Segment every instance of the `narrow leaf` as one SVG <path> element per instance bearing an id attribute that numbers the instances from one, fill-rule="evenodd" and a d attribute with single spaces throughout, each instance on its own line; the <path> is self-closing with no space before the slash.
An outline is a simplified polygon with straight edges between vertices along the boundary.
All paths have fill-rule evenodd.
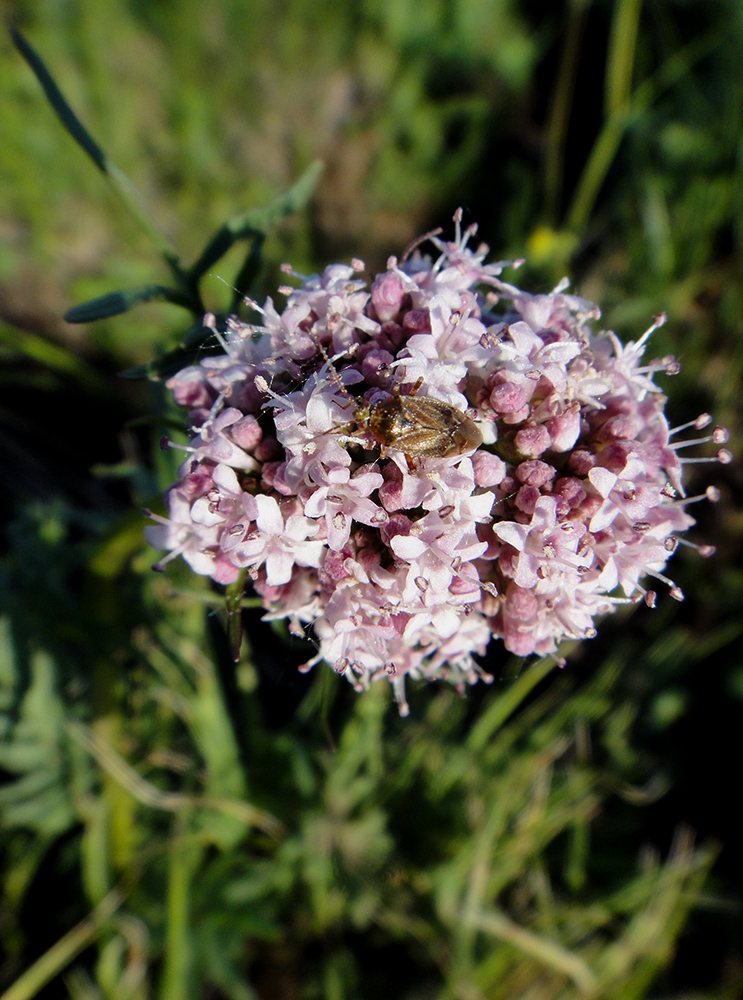
<path id="1" fill-rule="evenodd" d="M 177 281 L 186 286 L 185 276 L 176 251 L 153 221 L 141 197 L 129 179 L 119 167 L 109 159 L 77 117 L 38 54 L 20 32 L 11 28 L 11 37 L 16 47 L 38 79 L 52 107 L 63 126 L 109 181 L 130 212 L 135 217 L 168 265 Z"/>
<path id="2" fill-rule="evenodd" d="M 253 230 L 237 235 L 231 231 L 228 222 L 223 225 L 212 237 L 205 247 L 197 261 L 193 264 L 188 273 L 191 280 L 196 281 L 202 277 L 213 265 L 225 255 L 238 239 L 242 238 L 257 237 L 263 239 L 264 234 Z"/>
<path id="3" fill-rule="evenodd" d="M 197 280 L 239 240 L 248 238 L 263 239 L 267 230 L 278 223 L 281 219 L 303 207 L 311 196 L 316 186 L 323 168 L 321 161 L 314 161 L 304 172 L 291 188 L 266 207 L 252 210 L 232 217 L 213 235 L 199 258 L 187 272 L 191 280 Z"/>
<path id="4" fill-rule="evenodd" d="M 123 313 L 138 303 L 156 300 L 165 300 L 193 310 L 193 305 L 182 292 L 159 285 L 146 285 L 110 293 L 73 307 L 64 314 L 65 321 L 69 323 L 85 323 Z"/>
<path id="5" fill-rule="evenodd" d="M 79 120 L 61 92 L 38 54 L 20 32 L 11 28 L 11 37 L 16 47 L 37 77 L 49 101 L 63 126 L 93 161 L 102 172 L 107 173 L 106 157 L 101 149 Z"/>
<path id="6" fill-rule="evenodd" d="M 240 235 L 245 231 L 252 229 L 266 230 L 288 215 L 300 210 L 304 207 L 314 192 L 324 167 L 323 161 L 317 160 L 312 162 L 290 189 L 265 208 L 251 211 L 241 216 L 233 217 L 228 223 L 233 232 Z"/>

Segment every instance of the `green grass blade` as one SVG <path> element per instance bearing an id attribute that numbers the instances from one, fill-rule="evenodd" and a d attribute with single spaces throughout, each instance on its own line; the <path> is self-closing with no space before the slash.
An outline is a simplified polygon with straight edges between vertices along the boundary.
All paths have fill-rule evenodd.
<path id="1" fill-rule="evenodd" d="M 632 87 L 632 76 L 642 0 L 620 0 L 616 7 L 612 25 L 610 45 L 607 63 L 605 89 L 605 112 L 608 117 L 615 114 L 627 105 L 630 99 Z"/>
<path id="2" fill-rule="evenodd" d="M 0 1000 L 30 1000 L 80 953 L 93 942 L 104 928 L 107 922 L 123 901 L 123 896 L 115 889 L 82 921 L 55 944 L 43 955 L 5 991 Z"/>
<path id="3" fill-rule="evenodd" d="M 183 283 L 184 277 L 177 253 L 154 223 L 140 196 L 124 172 L 110 160 L 80 121 L 55 82 L 40 56 L 20 32 L 11 29 L 11 37 L 16 47 L 39 81 L 46 96 L 62 125 L 110 182 L 124 203 L 156 246 L 178 280 Z"/>
<path id="4" fill-rule="evenodd" d="M 717 37 L 708 35 L 691 43 L 670 57 L 656 73 L 635 89 L 634 95 L 607 119 L 594 145 L 583 172 L 567 216 L 567 227 L 571 232 L 580 233 L 585 229 L 602 186 L 626 132 L 663 92 L 690 71 L 691 67 L 711 51 L 718 43 Z"/>

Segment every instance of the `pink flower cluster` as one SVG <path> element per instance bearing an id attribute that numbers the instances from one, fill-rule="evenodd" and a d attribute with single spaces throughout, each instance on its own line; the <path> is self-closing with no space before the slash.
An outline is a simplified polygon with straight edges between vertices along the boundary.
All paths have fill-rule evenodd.
<path id="1" fill-rule="evenodd" d="M 255 326 L 232 320 L 222 334 L 209 318 L 224 351 L 180 372 L 167 383 L 178 403 L 188 409 L 192 436 L 178 482 L 167 493 L 168 518 L 147 529 L 150 544 L 170 551 L 160 565 L 180 553 L 195 571 L 228 585 L 246 570 L 270 618 L 287 618 L 294 631 L 313 635 L 319 652 L 305 667 L 324 659 L 361 690 L 377 677 L 389 677 L 403 712 L 405 675 L 473 683 L 483 673 L 474 660 L 496 636 L 516 655 L 555 653 L 561 639 L 593 637 L 595 618 L 628 601 L 655 600 L 640 582 L 647 575 L 671 583 L 661 574 L 680 534 L 694 523 L 683 500 L 682 467 L 653 374 L 678 370 L 672 358 L 641 364 L 649 334 L 664 320 L 661 316 L 639 341 L 623 346 L 612 332 L 595 332 L 589 323 L 600 315 L 594 304 L 565 293 L 565 282 L 549 294 L 531 295 L 500 279 L 506 263 L 484 263 L 488 247 L 467 246 L 477 227 L 460 232 L 458 212 L 454 242 L 428 236 L 438 255 L 392 258 L 368 288 L 360 261 L 333 265 L 289 290 L 283 311 L 268 299 Z M 439 401 L 438 456 L 409 443 L 400 451 L 364 416 L 386 401 L 411 397 Z M 478 427 L 483 444 L 466 452 L 445 453 L 452 413 Z M 717 428 L 707 440 L 724 443 L 724 432 Z M 703 427 L 711 421 L 706 415 L 690 426 Z"/>

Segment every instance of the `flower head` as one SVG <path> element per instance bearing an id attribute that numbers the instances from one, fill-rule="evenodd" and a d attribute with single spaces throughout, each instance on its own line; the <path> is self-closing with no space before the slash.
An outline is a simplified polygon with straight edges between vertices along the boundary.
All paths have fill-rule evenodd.
<path id="1" fill-rule="evenodd" d="M 269 299 L 257 325 L 230 320 L 222 354 L 180 371 L 167 385 L 191 414 L 190 455 L 168 497 L 171 518 L 148 530 L 151 543 L 185 557 L 196 572 L 230 583 L 246 568 L 270 618 L 286 617 L 294 629 L 312 627 L 322 658 L 361 689 L 378 677 L 390 678 L 402 709 L 405 675 L 473 683 L 482 673 L 475 659 L 495 637 L 516 655 L 555 653 L 562 639 L 592 637 L 595 618 L 628 601 L 655 601 L 641 580 L 661 575 L 679 535 L 693 524 L 683 495 L 681 462 L 664 414 L 665 399 L 653 379 L 656 372 L 678 370 L 673 358 L 642 364 L 647 340 L 664 316 L 637 342 L 623 346 L 613 333 L 594 330 L 598 307 L 559 288 L 549 295 L 531 295 L 500 279 L 506 263 L 484 263 L 488 247 L 468 248 L 476 228 L 460 233 L 458 213 L 454 242 L 429 237 L 438 255 L 431 259 L 417 252 L 366 283 L 359 277 L 363 264 L 333 265 L 294 288 L 283 288 L 288 303 L 280 312 Z M 706 440 L 725 441 L 719 428 Z"/>

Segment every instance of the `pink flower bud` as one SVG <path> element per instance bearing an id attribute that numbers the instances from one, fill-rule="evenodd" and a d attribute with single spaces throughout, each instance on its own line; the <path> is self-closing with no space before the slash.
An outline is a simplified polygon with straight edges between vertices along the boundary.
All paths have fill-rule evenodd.
<path id="1" fill-rule="evenodd" d="M 581 421 L 579 404 L 575 403 L 563 413 L 547 421 L 546 426 L 550 434 L 552 451 L 565 452 L 572 449 L 579 437 Z"/>
<path id="2" fill-rule="evenodd" d="M 431 329 L 430 315 L 428 309 L 411 309 L 406 312 L 403 317 L 403 327 L 407 334 L 410 335 L 429 332 Z"/>
<path id="3" fill-rule="evenodd" d="M 242 448 L 247 451 L 255 449 L 260 442 L 262 437 L 262 431 L 258 422 L 253 415 L 248 415 L 241 418 L 232 425 L 229 430 L 229 435 L 232 440 Z"/>
<path id="4" fill-rule="evenodd" d="M 535 457 L 548 450 L 551 444 L 550 434 L 544 426 L 539 425 L 524 428 L 516 433 L 515 440 L 516 445 L 520 453 L 525 456 Z"/>
<path id="5" fill-rule="evenodd" d="M 523 484 L 536 487 L 543 487 L 549 484 L 554 478 L 556 474 L 554 467 L 540 460 L 531 459 L 519 464 L 515 471 L 516 477 Z"/>
<path id="6" fill-rule="evenodd" d="M 486 488 L 498 485 L 504 478 L 506 471 L 506 466 L 503 460 L 497 456 L 483 450 L 478 450 L 472 458 L 476 485 Z"/>
<path id="7" fill-rule="evenodd" d="M 402 280 L 396 272 L 384 272 L 376 277 L 373 283 L 371 298 L 378 319 L 383 323 L 395 319 L 398 314 L 405 295 L 405 290 Z"/>
<path id="8" fill-rule="evenodd" d="M 495 386 L 490 393 L 490 403 L 496 413 L 504 414 L 518 412 L 527 404 L 528 400 L 527 394 L 521 386 L 507 382 L 502 384 Z"/>

